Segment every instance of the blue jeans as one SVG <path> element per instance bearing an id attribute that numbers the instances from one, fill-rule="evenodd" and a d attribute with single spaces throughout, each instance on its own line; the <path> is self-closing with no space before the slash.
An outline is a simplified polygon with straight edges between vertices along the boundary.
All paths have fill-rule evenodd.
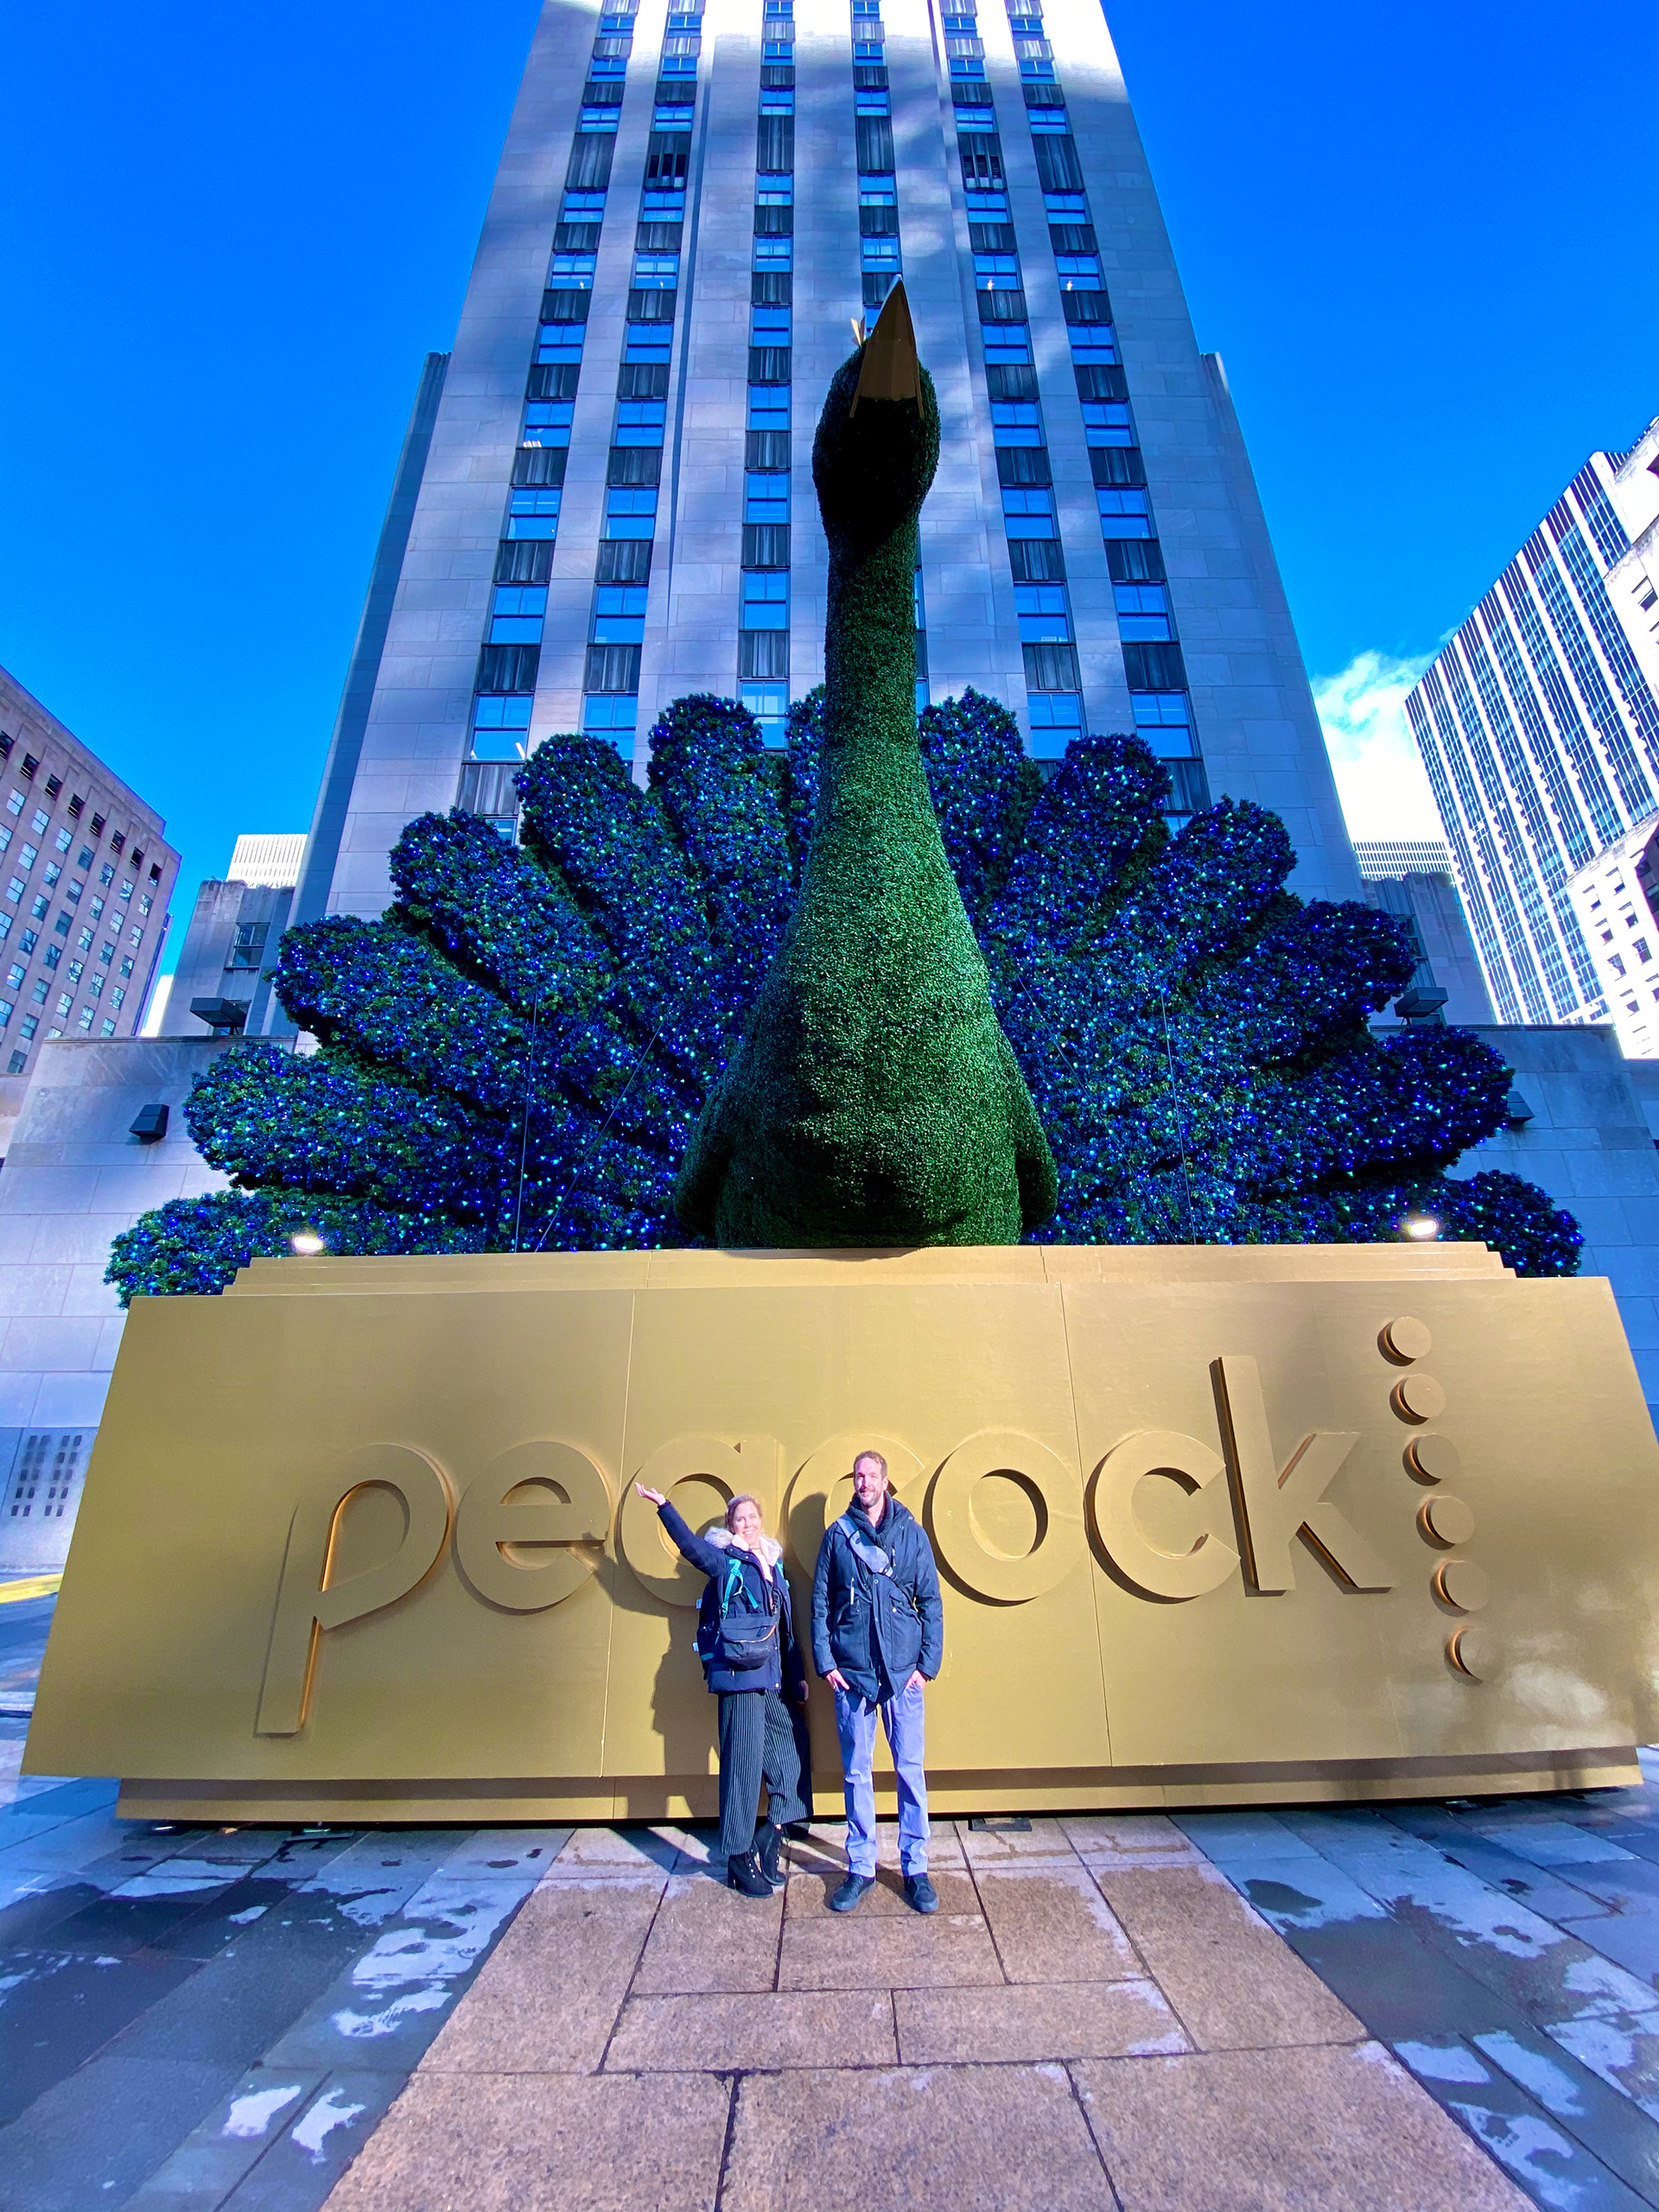
<path id="1" fill-rule="evenodd" d="M 929 1825 L 925 1782 L 924 1692 L 913 1684 L 880 1707 L 854 1693 L 835 1692 L 836 1720 L 844 1773 L 848 1864 L 851 1873 L 873 1878 L 876 1868 L 876 1834 L 872 1768 L 878 1710 L 896 1768 L 899 1815 L 899 1833 L 901 1870 L 906 1875 L 925 1873 L 928 1861 Z"/>

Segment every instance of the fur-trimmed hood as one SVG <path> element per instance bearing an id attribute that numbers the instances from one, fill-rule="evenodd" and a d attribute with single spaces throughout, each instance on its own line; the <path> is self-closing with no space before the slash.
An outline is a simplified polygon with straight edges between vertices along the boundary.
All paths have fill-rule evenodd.
<path id="1" fill-rule="evenodd" d="M 764 1535 L 753 1548 L 741 1544 L 722 1522 L 718 1522 L 702 1532 L 703 1541 L 718 1550 L 746 1552 L 760 1562 L 769 1575 L 777 1569 L 782 1555 L 782 1547 L 778 1540 Z"/>

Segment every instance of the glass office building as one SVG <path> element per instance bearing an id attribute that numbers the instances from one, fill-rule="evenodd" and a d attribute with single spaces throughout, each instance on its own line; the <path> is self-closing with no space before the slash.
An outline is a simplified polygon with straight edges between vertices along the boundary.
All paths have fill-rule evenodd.
<path id="1" fill-rule="evenodd" d="M 1227 792 L 1280 810 L 1300 853 L 1298 888 L 1340 897 L 1358 886 L 1300 654 L 1220 362 L 1198 349 L 1108 31 L 1095 0 L 989 0 L 944 11 L 922 0 L 546 1 L 526 69 L 452 355 L 429 361 L 395 490 L 295 912 L 380 910 L 388 848 L 410 815 L 461 802 L 512 829 L 513 766 L 554 729 L 600 734 L 645 773 L 652 721 L 674 696 L 697 690 L 741 697 L 779 743 L 788 703 L 821 681 L 827 559 L 810 479 L 811 439 L 828 379 L 900 275 L 943 414 L 944 456 L 923 519 L 916 596 L 920 705 L 976 686 L 1013 709 L 1033 754 L 1056 759 L 1079 732 L 1138 728 L 1169 766 L 1177 817 Z"/>
<path id="2" fill-rule="evenodd" d="M 1538 1024 L 1609 1020 L 1612 972 L 1600 967 L 1601 924 L 1586 930 L 1586 908 L 1572 890 L 1576 879 L 1659 811 L 1659 702 L 1651 662 L 1653 589 L 1631 541 L 1651 537 L 1659 492 L 1649 462 L 1658 439 L 1652 429 L 1630 452 L 1593 454 L 1407 697 L 1406 709 L 1436 798 L 1482 967 L 1501 1021 Z"/>

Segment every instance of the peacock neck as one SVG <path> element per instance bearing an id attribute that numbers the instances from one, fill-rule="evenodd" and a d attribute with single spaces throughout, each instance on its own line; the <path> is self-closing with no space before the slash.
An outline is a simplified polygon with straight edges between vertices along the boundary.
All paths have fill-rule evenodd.
<path id="1" fill-rule="evenodd" d="M 832 546 L 829 575 L 826 632 L 823 795 L 826 801 L 868 783 L 887 784 L 896 770 L 903 781 L 906 763 L 920 772 L 915 712 L 916 658 L 913 584 L 918 541 L 917 523 L 912 518 L 874 545 Z"/>

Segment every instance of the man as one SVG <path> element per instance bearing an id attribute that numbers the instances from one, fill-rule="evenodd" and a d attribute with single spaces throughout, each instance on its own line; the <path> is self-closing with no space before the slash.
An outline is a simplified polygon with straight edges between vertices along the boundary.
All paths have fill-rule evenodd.
<path id="1" fill-rule="evenodd" d="M 813 1592 L 813 1654 L 817 1671 L 833 1690 L 845 1787 L 849 1873 L 830 1900 L 831 1910 L 850 1912 L 874 1885 L 877 1859 L 872 1763 L 879 1712 L 897 1771 L 901 1871 L 907 1901 L 920 1914 L 937 1912 L 939 1900 L 927 1874 L 929 1834 L 924 1745 L 924 1684 L 937 1675 L 942 1659 L 943 1614 L 936 1564 L 926 1535 L 912 1515 L 889 1494 L 887 1464 L 880 1452 L 861 1452 L 853 1463 L 853 1505 L 829 1527 L 818 1552 Z"/>

